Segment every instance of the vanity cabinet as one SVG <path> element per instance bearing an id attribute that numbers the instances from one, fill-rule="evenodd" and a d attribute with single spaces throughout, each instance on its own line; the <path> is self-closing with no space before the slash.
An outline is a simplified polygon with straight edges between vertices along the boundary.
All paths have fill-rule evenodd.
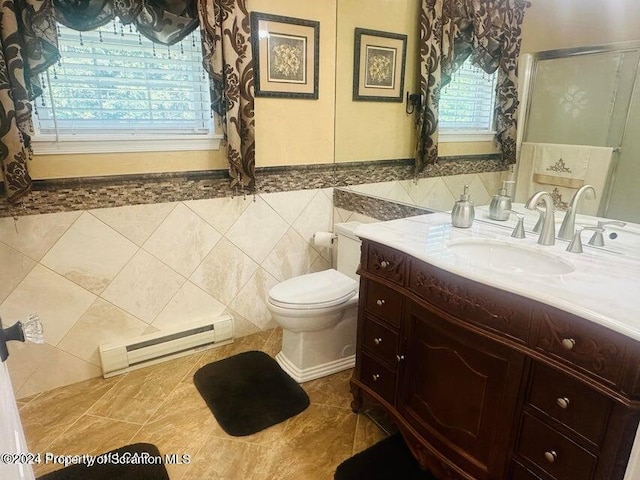
<path id="1" fill-rule="evenodd" d="M 361 277 L 356 365 L 351 382 L 354 412 L 361 408 L 363 395 L 381 405 L 397 425 L 416 459 L 440 480 L 457 479 L 572 480 L 602 479 L 611 480 L 623 478 L 640 416 L 640 343 L 579 317 L 547 305 L 452 274 L 389 247 L 363 239 L 360 273 Z"/>

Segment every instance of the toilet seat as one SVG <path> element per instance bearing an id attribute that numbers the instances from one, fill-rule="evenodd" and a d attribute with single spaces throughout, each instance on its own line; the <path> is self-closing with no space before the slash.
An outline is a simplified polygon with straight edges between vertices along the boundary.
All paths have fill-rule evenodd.
<path id="1" fill-rule="evenodd" d="M 283 308 L 297 310 L 327 308 L 345 303 L 357 294 L 358 282 L 334 269 L 324 271 L 298 276 L 284 281 L 273 287 L 269 292 L 269 302 L 273 305 Z"/>

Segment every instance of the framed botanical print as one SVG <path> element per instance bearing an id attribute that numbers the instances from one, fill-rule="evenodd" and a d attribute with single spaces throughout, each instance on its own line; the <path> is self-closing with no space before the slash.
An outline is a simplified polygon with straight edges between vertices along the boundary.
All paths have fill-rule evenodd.
<path id="1" fill-rule="evenodd" d="M 353 100 L 368 101 L 378 101 L 403 102 L 403 96 L 407 35 L 356 28 L 355 33 L 354 66 Z"/>
<path id="2" fill-rule="evenodd" d="M 255 91 L 256 97 L 303 98 L 310 99 L 318 99 L 319 43 L 319 22 L 256 12 L 251 12 L 252 44 L 254 59 Z"/>

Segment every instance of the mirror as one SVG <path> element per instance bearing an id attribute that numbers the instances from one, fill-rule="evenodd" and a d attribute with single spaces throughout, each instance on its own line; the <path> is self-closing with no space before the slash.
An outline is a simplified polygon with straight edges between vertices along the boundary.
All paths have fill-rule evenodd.
<path id="1" fill-rule="evenodd" d="M 530 57 L 528 64 L 520 67 L 521 80 L 528 76 L 529 82 L 521 86 L 521 129 L 523 142 L 608 146 L 615 150 L 605 173 L 598 178 L 597 199 L 585 212 L 594 216 L 620 219 L 640 224 L 640 198 L 635 187 L 640 176 L 640 140 L 627 132 L 640 131 L 640 80 L 638 76 L 639 42 L 628 42 L 608 47 L 582 47 L 544 52 Z M 337 0 L 336 107 L 335 162 L 340 162 L 412 157 L 414 139 L 412 119 L 404 113 L 404 104 L 379 105 L 374 102 L 352 102 L 350 86 L 353 72 L 353 32 L 356 27 L 372 28 L 408 34 L 407 72 L 404 90 L 412 92 L 417 88 L 417 62 L 416 27 L 420 1 L 414 0 L 376 0 L 375 6 L 359 1 Z M 613 15 L 612 11 L 600 12 L 598 6 L 585 6 L 571 0 L 568 5 L 549 4 L 532 6 L 523 26 L 523 53 L 566 45 L 576 41 L 583 42 L 620 40 L 620 36 L 602 23 L 603 15 Z M 435 193 L 430 198 L 419 198 L 418 186 L 409 181 L 401 181 L 404 192 L 386 182 L 374 185 L 350 187 L 354 191 L 437 210 L 449 210 L 452 204 L 449 200 L 443 201 Z M 481 203 L 487 203 L 499 189 L 501 180 L 511 178 L 515 180 L 527 170 L 518 164 L 518 170 L 483 174 L 482 182 L 488 196 L 483 193 Z M 588 23 L 599 25 L 594 36 L 576 34 L 575 29 L 585 27 L 559 28 L 553 36 L 547 35 L 549 22 L 559 27 L 571 19 L 570 12 L 580 8 Z M 552 101 L 556 101 L 558 113 L 566 114 L 563 125 L 573 128 L 559 128 L 543 114 Z M 461 193 L 460 182 L 443 176 L 448 198 Z M 529 192 L 523 181 L 517 185 L 513 200 L 523 203 Z M 441 154 L 450 149 L 463 148 L 460 144 L 441 144 Z M 567 85 L 552 85 L 548 81 L 565 79 Z M 558 93 L 565 98 L 564 104 L 559 102 Z M 591 120 L 586 129 L 583 117 Z M 634 20 L 618 19 L 633 25 Z"/>
<path id="2" fill-rule="evenodd" d="M 411 170 L 416 140 L 413 114 L 408 114 L 404 99 L 407 93 L 416 93 L 419 87 L 418 37 L 421 0 L 336 0 L 336 93 L 335 116 L 335 163 L 378 161 L 403 162 L 407 171 Z M 407 35 L 407 52 L 405 62 L 404 93 L 402 102 L 380 101 L 359 101 L 353 99 L 354 67 L 354 34 L 356 27 Z M 462 189 L 465 180 L 457 176 L 419 179 L 418 185 L 411 180 L 367 185 L 354 185 L 351 190 L 434 210 L 449 210 Z M 493 142 L 474 141 L 462 143 L 440 143 L 440 155 L 479 155 L 496 154 Z M 476 185 L 482 190 L 486 202 L 490 200 L 489 192 L 494 193 L 499 186 L 503 172 L 489 172 L 473 175 L 472 195 Z M 464 173 L 468 170 L 462 161 L 444 170 Z M 477 168 L 473 171 L 483 171 Z"/>
<path id="3" fill-rule="evenodd" d="M 337 0 L 336 38 L 336 94 L 335 117 L 335 150 L 334 159 L 335 163 L 412 158 L 414 149 L 415 137 L 412 115 L 407 115 L 405 111 L 404 96 L 406 91 L 417 92 L 417 49 L 419 6 L 419 0 Z M 354 100 L 354 33 L 356 28 L 403 34 L 407 34 L 407 46 L 405 62 L 404 90 L 401 101 L 362 101 Z"/>

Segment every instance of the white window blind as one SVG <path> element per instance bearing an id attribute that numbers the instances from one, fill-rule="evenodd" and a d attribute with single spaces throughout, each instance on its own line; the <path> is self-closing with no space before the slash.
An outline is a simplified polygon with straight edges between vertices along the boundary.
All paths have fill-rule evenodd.
<path id="1" fill-rule="evenodd" d="M 203 69 L 199 30 L 195 31 L 180 42 L 170 47 L 155 44 L 138 33 L 134 27 L 118 25 L 114 22 L 92 31 L 80 32 L 59 25 L 59 44 L 62 60 L 43 75 L 44 94 L 35 101 L 35 122 L 40 138 L 54 136 L 62 141 L 70 136 L 99 137 L 124 135 L 144 137 L 174 135 L 206 136 L 213 134 L 213 123 L 211 117 L 209 86 Z"/>
<path id="2" fill-rule="evenodd" d="M 463 133 L 487 133 L 494 130 L 494 114 L 496 74 L 489 75 L 466 61 L 454 75 L 450 83 L 442 89 L 439 105 L 439 131 Z"/>

